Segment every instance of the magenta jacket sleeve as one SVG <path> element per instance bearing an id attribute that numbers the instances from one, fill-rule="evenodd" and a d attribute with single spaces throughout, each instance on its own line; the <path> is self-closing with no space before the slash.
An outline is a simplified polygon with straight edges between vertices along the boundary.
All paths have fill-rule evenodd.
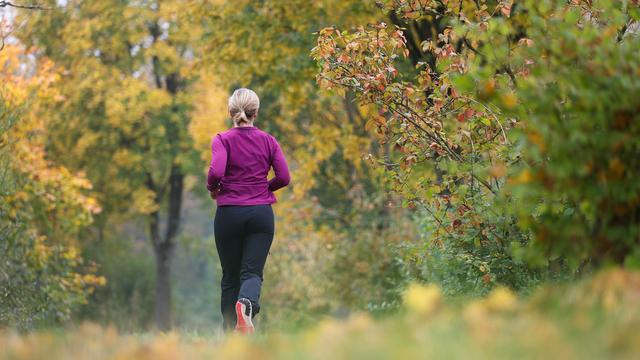
<path id="1" fill-rule="evenodd" d="M 211 192 L 219 186 L 220 181 L 225 174 L 227 159 L 227 153 L 226 149 L 222 143 L 220 135 L 216 135 L 212 140 L 212 154 L 210 166 L 208 171 L 207 184 L 207 189 Z"/>
<path id="2" fill-rule="evenodd" d="M 290 176 L 288 166 L 285 158 L 280 146 L 275 138 L 273 139 L 275 146 L 272 162 L 272 168 L 273 166 L 275 177 L 269 180 L 269 190 L 273 192 L 279 189 L 288 185 L 290 181 Z"/>

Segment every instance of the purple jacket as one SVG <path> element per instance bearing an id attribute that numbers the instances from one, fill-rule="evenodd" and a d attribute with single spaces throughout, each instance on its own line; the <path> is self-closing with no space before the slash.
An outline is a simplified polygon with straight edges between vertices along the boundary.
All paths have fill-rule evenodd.
<path id="1" fill-rule="evenodd" d="M 219 187 L 220 190 L 216 198 L 217 206 L 232 205 L 248 205 L 271 204 L 277 201 L 273 192 L 289 184 L 290 178 L 287 162 L 278 143 L 274 137 L 266 132 L 254 126 L 235 127 L 216 135 L 212 140 L 212 158 L 208 173 L 207 188 L 210 191 Z M 267 181 L 267 177 L 270 167 L 274 169 L 275 177 Z"/>

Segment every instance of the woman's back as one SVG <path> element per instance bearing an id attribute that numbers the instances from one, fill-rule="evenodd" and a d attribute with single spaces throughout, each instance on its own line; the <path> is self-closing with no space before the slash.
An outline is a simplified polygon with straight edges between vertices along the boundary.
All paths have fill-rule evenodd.
<path id="1" fill-rule="evenodd" d="M 260 311 L 259 300 L 263 278 L 263 270 L 275 232 L 275 218 L 271 204 L 277 201 L 273 192 L 289 184 L 289 173 L 287 164 L 279 144 L 273 136 L 252 125 L 258 114 L 260 102 L 256 93 L 249 89 L 241 88 L 235 90 L 229 101 L 229 114 L 233 121 L 234 127 L 215 136 L 212 140 L 212 158 L 208 174 L 207 187 L 217 204 L 214 226 L 215 241 L 222 269 L 221 290 L 221 312 L 223 316 L 223 326 L 225 330 L 235 329 L 243 333 L 251 333 L 255 330 L 251 319 Z M 275 177 L 267 181 L 270 166 L 274 169 Z"/>
<path id="2" fill-rule="evenodd" d="M 285 158 L 279 145 L 275 138 L 266 132 L 254 126 L 238 126 L 218 134 L 214 138 L 212 142 L 212 159 L 209 171 L 207 187 L 210 191 L 219 187 L 219 191 L 216 198 L 218 206 L 231 205 L 248 205 L 269 204 L 277 202 L 273 192 L 289 183 L 289 173 Z M 275 177 L 268 181 L 267 177 L 271 165 L 274 169 Z"/>

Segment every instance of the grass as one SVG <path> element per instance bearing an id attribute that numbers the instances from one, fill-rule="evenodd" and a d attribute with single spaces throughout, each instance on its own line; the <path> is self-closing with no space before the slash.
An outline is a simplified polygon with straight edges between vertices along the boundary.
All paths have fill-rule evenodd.
<path id="1" fill-rule="evenodd" d="M 536 359 L 558 358 L 567 359 L 640 358 L 640 273 L 613 268 L 572 285 L 550 285 L 542 287 L 523 300 L 507 289 L 499 288 L 483 299 L 471 300 L 463 304 L 447 304 L 436 286 L 412 285 L 405 294 L 405 311 L 383 319 L 375 319 L 363 312 L 345 320 L 325 319 L 307 329 L 291 332 L 269 332 L 250 337 L 223 334 L 219 331 L 203 332 L 120 334 L 113 328 L 85 322 L 73 328 L 45 330 L 21 335 L 10 330 L 0 331 L 0 357 L 4 359 L 240 359 L 442 359 L 488 359 L 503 358 Z"/>

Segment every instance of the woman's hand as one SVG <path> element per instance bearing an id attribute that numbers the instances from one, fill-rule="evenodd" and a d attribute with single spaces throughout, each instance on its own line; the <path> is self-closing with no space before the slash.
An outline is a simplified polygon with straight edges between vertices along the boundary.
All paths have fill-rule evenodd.
<path id="1" fill-rule="evenodd" d="M 214 200 L 216 200 L 217 196 L 220 192 L 221 188 L 219 186 L 212 191 L 210 191 L 210 197 Z"/>

